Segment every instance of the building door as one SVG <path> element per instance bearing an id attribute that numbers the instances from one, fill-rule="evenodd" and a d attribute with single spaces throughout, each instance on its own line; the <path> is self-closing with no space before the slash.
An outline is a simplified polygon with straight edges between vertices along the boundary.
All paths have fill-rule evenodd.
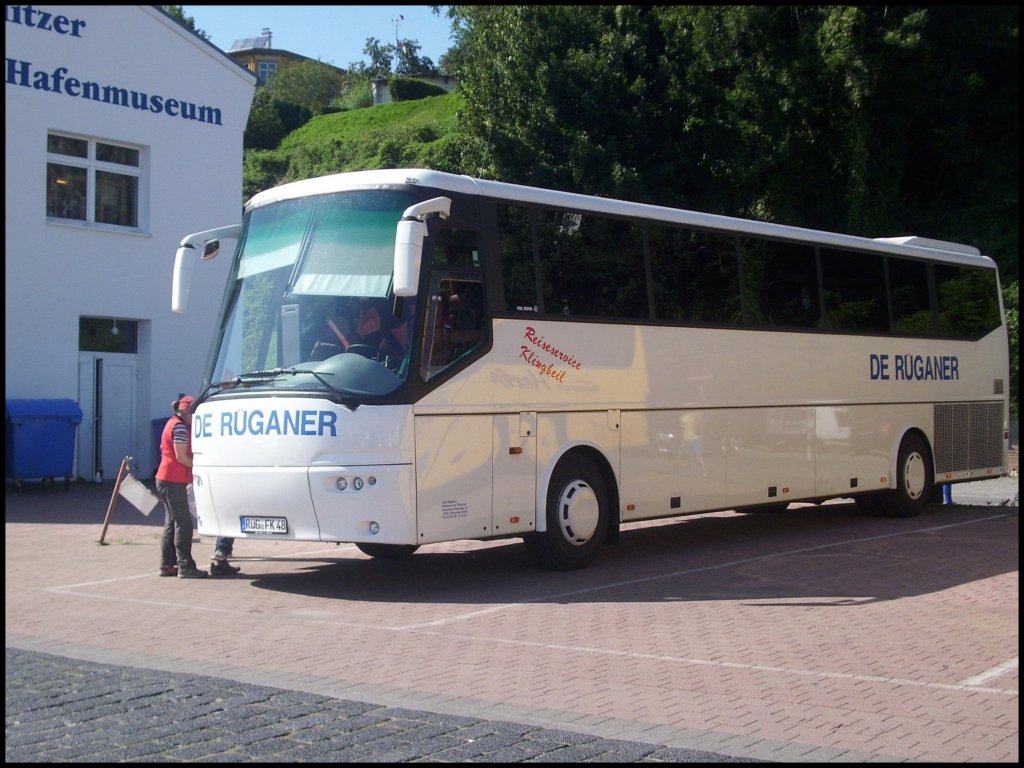
<path id="1" fill-rule="evenodd" d="M 88 480 L 109 479 L 116 477 L 125 456 L 134 456 L 136 427 L 136 387 L 137 355 L 131 354 L 82 352 L 79 356 L 79 404 L 83 412 L 83 420 L 78 431 L 78 475 Z"/>

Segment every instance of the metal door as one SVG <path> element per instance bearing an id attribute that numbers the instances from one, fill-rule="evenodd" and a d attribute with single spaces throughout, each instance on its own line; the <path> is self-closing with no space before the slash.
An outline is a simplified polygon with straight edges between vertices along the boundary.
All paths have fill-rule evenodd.
<path id="1" fill-rule="evenodd" d="M 111 353 L 79 354 L 79 404 L 83 412 L 83 420 L 78 432 L 78 476 L 87 479 L 115 479 L 124 456 L 134 456 L 136 427 L 136 395 L 135 388 L 137 365 L 136 355 Z"/>

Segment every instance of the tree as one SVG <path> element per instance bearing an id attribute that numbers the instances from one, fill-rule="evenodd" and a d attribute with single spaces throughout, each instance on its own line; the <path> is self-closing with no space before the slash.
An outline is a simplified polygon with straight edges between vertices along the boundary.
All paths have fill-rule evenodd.
<path id="1" fill-rule="evenodd" d="M 1004 289 L 1003 296 L 1009 340 L 1010 378 L 1009 386 L 1011 415 L 1019 417 L 1019 282 L 1016 280 Z"/>
<path id="2" fill-rule="evenodd" d="M 279 68 L 264 88 L 277 100 L 298 106 L 306 110 L 312 115 L 320 114 L 340 95 L 342 88 L 342 77 L 333 66 L 314 60 L 304 60 Z"/>
<path id="3" fill-rule="evenodd" d="M 347 72 L 341 95 L 332 106 L 336 106 L 340 110 L 359 109 L 373 106 L 372 79 L 364 70 L 350 68 Z"/>
<path id="4" fill-rule="evenodd" d="M 362 53 L 370 57 L 369 65 L 351 64 L 350 69 L 357 68 L 373 77 L 386 77 L 394 74 L 405 75 L 425 74 L 434 75 L 439 73 L 429 57 L 421 57 L 418 53 L 422 46 L 415 40 L 401 40 L 396 44 L 382 42 L 374 37 L 368 37 Z M 398 55 L 396 64 L 396 50 Z"/>
<path id="5" fill-rule="evenodd" d="M 501 178 L 651 201 L 874 237 L 911 233 L 974 244 L 998 259 L 1008 279 L 1017 277 L 1018 208 L 1018 159 L 1017 8 L 1008 6 L 454 6 L 449 9 L 456 45 L 448 54 L 466 101 L 465 128 L 487 146 L 489 173 Z"/>
<path id="6" fill-rule="evenodd" d="M 692 159 L 696 150 L 685 89 L 674 85 L 669 56 L 687 56 L 687 42 L 670 46 L 663 33 L 657 12 L 640 6 L 460 6 L 450 11 L 457 49 L 448 56 L 467 103 L 465 115 L 467 129 L 481 139 L 489 149 L 489 173 L 502 179 L 668 203 L 682 203 L 699 185 L 695 177 L 702 170 Z"/>
<path id="7" fill-rule="evenodd" d="M 421 45 L 415 40 L 402 40 L 398 48 L 398 64 L 395 74 L 402 75 L 437 75 L 438 71 L 429 57 L 420 56 Z"/>
<path id="8" fill-rule="evenodd" d="M 243 139 L 243 149 L 275 149 L 284 137 L 308 121 L 312 115 L 308 109 L 279 98 L 275 92 L 268 87 L 258 88 L 254 96 Z"/>
<path id="9" fill-rule="evenodd" d="M 383 43 L 374 37 L 368 37 L 364 46 L 363 54 L 370 57 L 370 64 L 361 66 L 361 71 L 372 77 L 384 77 L 390 75 L 394 56 L 394 46 Z M 350 65 L 351 70 L 357 65 Z"/>
<path id="10" fill-rule="evenodd" d="M 209 41 L 209 35 L 204 31 L 197 28 L 193 17 L 185 15 L 183 6 L 179 5 L 164 5 L 159 7 L 176 21 L 180 24 L 196 34 L 204 40 Z"/>

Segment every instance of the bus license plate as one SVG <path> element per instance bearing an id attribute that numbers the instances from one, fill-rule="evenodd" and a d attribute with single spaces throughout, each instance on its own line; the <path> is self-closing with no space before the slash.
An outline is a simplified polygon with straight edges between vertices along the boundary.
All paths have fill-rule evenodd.
<path id="1" fill-rule="evenodd" d="M 240 528 L 242 533 L 275 535 L 276 534 L 288 534 L 288 528 L 287 518 L 281 517 L 264 517 L 242 516 L 240 519 Z"/>

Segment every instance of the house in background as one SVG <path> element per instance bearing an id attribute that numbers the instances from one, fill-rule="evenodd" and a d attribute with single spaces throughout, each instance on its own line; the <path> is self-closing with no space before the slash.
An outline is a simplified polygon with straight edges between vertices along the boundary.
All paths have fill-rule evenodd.
<path id="1" fill-rule="evenodd" d="M 276 72 L 292 64 L 310 60 L 309 58 L 286 50 L 272 48 L 272 32 L 266 27 L 259 37 L 237 39 L 224 54 L 257 77 L 258 86 L 264 86 Z M 333 66 L 340 78 L 345 75 L 345 70 Z"/>
<path id="2" fill-rule="evenodd" d="M 292 64 L 310 60 L 309 58 L 293 52 L 272 47 L 272 34 L 270 29 L 264 28 L 259 37 L 237 39 L 224 54 L 256 76 L 258 85 L 266 85 L 271 77 L 278 71 Z M 391 77 L 379 77 L 372 80 L 371 84 L 373 105 L 389 103 L 393 101 L 389 88 Z M 437 86 L 449 92 L 456 90 L 457 82 L 455 78 L 445 75 L 415 74 L 404 76 Z M 333 67 L 341 78 L 345 76 L 346 70 L 328 65 Z"/>
<path id="3" fill-rule="evenodd" d="M 443 75 L 416 74 L 400 76 L 421 81 L 441 88 L 450 93 L 456 90 L 457 82 L 454 77 Z M 372 89 L 373 105 L 389 103 L 393 100 L 389 88 L 391 77 L 380 77 L 372 80 Z"/>

